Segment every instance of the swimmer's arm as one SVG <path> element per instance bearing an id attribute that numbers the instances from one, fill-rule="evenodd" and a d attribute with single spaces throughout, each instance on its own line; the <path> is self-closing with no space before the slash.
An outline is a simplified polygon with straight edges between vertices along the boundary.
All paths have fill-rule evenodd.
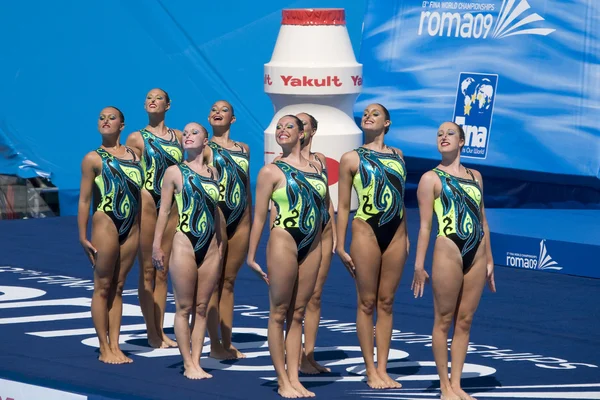
<path id="1" fill-rule="evenodd" d="M 161 250 L 163 235 L 168 222 L 172 206 L 172 201 L 176 186 L 177 179 L 180 175 L 179 168 L 175 165 L 168 167 L 164 176 L 161 191 L 161 205 L 159 210 L 155 228 L 155 231 L 153 245 L 153 250 Z"/>
<path id="2" fill-rule="evenodd" d="M 253 216 L 252 209 L 253 209 L 252 205 L 253 197 L 252 198 L 250 171 L 248 173 L 248 177 L 247 188 L 248 186 L 247 195 L 247 204 L 249 208 L 249 217 L 251 221 L 252 219 L 252 214 Z M 250 164 L 250 149 L 248 145 L 244 144 L 241 144 L 244 148 L 248 155 L 248 160 Z"/>
<path id="3" fill-rule="evenodd" d="M 410 250 L 410 242 L 408 230 L 408 226 L 406 210 L 405 204 L 403 204 L 403 214 L 402 222 L 404 225 L 405 234 L 406 238 L 406 253 L 409 254 Z"/>
<path id="4" fill-rule="evenodd" d="M 487 265 L 493 267 L 494 263 L 491 246 L 491 241 L 489 227 L 486 216 L 485 211 L 483 195 L 483 181 L 482 176 L 479 172 L 475 170 L 470 170 L 473 171 L 476 178 L 479 182 L 480 187 L 482 191 L 481 207 L 482 223 L 484 232 L 484 236 L 486 240 Z"/>
<path id="5" fill-rule="evenodd" d="M 336 227 L 337 227 L 335 219 L 335 212 L 332 200 L 329 191 L 329 187 L 328 190 L 328 194 L 327 194 L 329 201 L 329 210 L 328 210 L 330 217 L 332 233 L 333 237 L 332 250 L 334 252 L 336 251 L 337 241 L 337 234 Z"/>
<path id="6" fill-rule="evenodd" d="M 95 258 L 97 251 L 87 239 L 87 228 L 89 220 L 91 199 L 95 176 L 95 166 L 100 162 L 99 158 L 95 152 L 89 152 L 84 158 L 81 165 L 81 172 L 82 174 L 80 186 L 80 192 L 78 206 L 78 214 L 77 218 L 78 226 L 79 240 L 93 267 L 95 264 Z"/>
<path id="7" fill-rule="evenodd" d="M 275 220 L 276 216 L 276 210 L 275 203 L 272 201 L 270 201 L 270 213 L 269 220 L 270 226 L 272 226 Z M 277 156 L 272 162 L 273 163 L 281 158 L 281 156 Z"/>
<path id="8" fill-rule="evenodd" d="M 332 232 L 333 236 L 333 251 L 335 252 L 336 248 L 337 238 L 336 226 L 335 217 L 335 210 L 330 196 L 329 189 L 329 185 L 327 188 L 328 194 L 327 192 L 327 197 L 329 204 L 328 212 L 330 216 Z M 326 167 L 326 157 L 323 153 L 317 152 L 315 154 L 320 161 L 322 165 Z"/>
<path id="9" fill-rule="evenodd" d="M 403 220 L 405 231 L 407 243 L 407 253 L 409 250 L 409 245 L 408 230 L 408 226 L 406 218 L 406 208 L 404 204 L 403 205 L 403 211 L 402 216 L 403 214 Z M 399 148 L 395 147 L 392 149 L 394 149 L 400 158 L 404 161 L 404 158 L 403 153 Z"/>
<path id="10" fill-rule="evenodd" d="M 496 290 L 494 274 L 494 263 L 491 246 L 491 241 L 489 228 L 486 217 L 483 196 L 483 180 L 481 174 L 475 170 L 471 170 L 479 184 L 482 193 L 481 204 L 481 215 L 484 234 L 485 245 L 487 261 L 486 259 L 486 277 L 489 289 L 495 294 Z"/>
<path id="11" fill-rule="evenodd" d="M 216 204 L 213 217 L 214 219 L 215 236 L 221 257 L 222 257 L 222 245 L 223 241 L 221 229 L 222 220 L 221 220 L 219 208 Z"/>
<path id="12" fill-rule="evenodd" d="M 437 177 L 434 172 L 429 171 L 423 175 L 419 183 L 417 191 L 418 204 L 420 217 L 420 226 L 417 244 L 415 266 L 415 271 L 420 270 L 424 270 L 424 264 L 431 233 L 434 208 L 435 192 L 435 185 Z"/>
<path id="13" fill-rule="evenodd" d="M 79 199 L 78 208 L 78 222 L 79 238 L 80 242 L 87 240 L 87 227 L 89 219 L 92 196 L 92 192 L 95 176 L 94 165 L 97 158 L 95 152 L 89 152 L 84 158 L 81 165 L 81 178 Z"/>
<path id="14" fill-rule="evenodd" d="M 127 137 L 126 144 L 126 146 L 130 147 L 136 154 L 140 159 L 144 150 L 144 143 L 141 135 L 139 131 L 137 131 L 132 133 Z"/>
<path id="15" fill-rule="evenodd" d="M 256 253 L 258 246 L 267 217 L 268 207 L 271 195 L 275 186 L 277 177 L 271 165 L 265 165 L 260 171 L 257 178 L 256 188 L 254 216 L 249 239 L 249 248 L 247 258 L 248 264 L 255 263 Z"/>
<path id="16" fill-rule="evenodd" d="M 221 228 L 223 222 L 221 218 L 221 213 L 219 208 L 217 204 L 215 204 L 214 216 L 215 234 L 217 245 L 219 249 L 220 257 L 224 256 L 223 255 L 223 240 Z M 218 171 L 213 167 L 208 167 L 213 173 L 214 178 L 218 185 L 218 182 L 220 178 Z"/>
<path id="17" fill-rule="evenodd" d="M 347 229 L 349 217 L 352 188 L 352 165 L 357 164 L 356 156 L 354 151 L 344 153 L 340 161 L 339 170 L 338 193 L 338 215 L 336 231 L 337 235 L 337 241 L 336 250 L 338 254 L 345 254 L 345 246 Z"/>

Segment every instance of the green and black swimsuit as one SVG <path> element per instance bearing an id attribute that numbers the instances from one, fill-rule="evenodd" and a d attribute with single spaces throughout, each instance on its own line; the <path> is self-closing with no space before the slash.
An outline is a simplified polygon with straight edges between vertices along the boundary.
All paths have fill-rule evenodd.
<path id="1" fill-rule="evenodd" d="M 96 185 L 94 189 L 94 209 L 105 213 L 111 218 L 117 230 L 119 237 L 119 243 L 123 243 L 128 236 L 140 209 L 140 193 L 143 182 L 143 171 L 137 156 L 130 148 L 126 147 L 126 151 L 133 157 L 129 160 L 118 158 L 102 148 L 96 150 L 102 161 L 101 173 L 94 180 Z"/>
<path id="2" fill-rule="evenodd" d="M 189 239 L 195 253 L 195 258 L 198 266 L 202 263 L 208 251 L 212 239 L 215 234 L 215 222 L 214 217 L 219 197 L 219 189 L 211 169 L 211 177 L 205 177 L 195 172 L 185 164 L 182 163 L 178 165 L 182 175 L 182 190 L 174 195 L 178 206 L 179 220 L 177 231 L 184 233 Z"/>
<path id="3" fill-rule="evenodd" d="M 434 201 L 434 209 L 438 222 L 438 236 L 446 236 L 455 243 L 461 253 L 463 264 L 463 271 L 467 270 L 472 264 L 476 253 L 484 235 L 481 212 L 482 191 L 471 171 L 466 169 L 473 180 L 454 176 L 435 167 L 433 170 L 440 178 L 442 186 L 440 194 Z"/>
<path id="4" fill-rule="evenodd" d="M 354 218 L 362 219 L 370 225 L 376 237 L 381 253 L 385 251 L 391 242 L 403 219 L 406 170 L 404 162 L 394 149 L 389 153 L 378 152 L 360 146 L 356 151 L 359 156 L 359 165 L 358 170 L 353 179 L 353 185 L 358 195 L 359 205 Z"/>
<path id="5" fill-rule="evenodd" d="M 275 205 L 277 213 L 272 229 L 277 227 L 286 230 L 296 242 L 298 253 L 297 257 L 299 264 L 306 257 L 322 226 L 323 203 L 327 192 L 327 182 L 314 166 L 310 164 L 315 169 L 315 173 L 302 171 L 278 159 L 274 164 L 284 173 L 286 180 L 286 185 L 272 192 L 271 199 Z"/>
<path id="6" fill-rule="evenodd" d="M 158 137 L 146 129 L 139 130 L 144 142 L 144 150 L 141 163 L 145 176 L 143 188 L 147 190 L 151 195 L 154 201 L 157 212 L 160 208 L 160 202 L 162 182 L 165 173 L 168 167 L 182 162 L 183 158 L 183 150 L 179 142 L 176 137 L 174 130 L 169 128 L 168 132 L 170 135 L 169 139 L 165 139 Z"/>
<path id="7" fill-rule="evenodd" d="M 248 205 L 249 177 L 249 156 L 242 146 L 235 142 L 235 146 L 240 150 L 229 150 L 211 141 L 208 145 L 212 150 L 212 164 L 216 169 L 219 175 L 219 188 L 220 194 L 218 204 L 225 218 L 227 226 L 227 234 L 230 239 L 235 232 Z"/>

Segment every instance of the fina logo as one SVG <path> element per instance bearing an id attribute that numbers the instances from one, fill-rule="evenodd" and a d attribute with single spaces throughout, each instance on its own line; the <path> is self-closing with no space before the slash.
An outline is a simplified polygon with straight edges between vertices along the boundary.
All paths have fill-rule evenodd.
<path id="1" fill-rule="evenodd" d="M 540 241 L 540 251 L 539 256 L 507 252 L 506 263 L 508 266 L 521 268 L 541 270 L 561 270 L 562 268 L 552 258 L 548 253 L 546 247 L 545 240 Z"/>
<path id="2" fill-rule="evenodd" d="M 491 129 L 494 102 L 496 95 L 496 90 L 498 79 L 498 75 L 466 72 L 462 72 L 459 76 L 453 120 L 456 124 L 462 126 L 465 134 L 465 142 L 460 155 L 464 157 L 485 159 L 487 155 L 487 151 Z"/>
<path id="3" fill-rule="evenodd" d="M 516 35 L 535 35 L 546 36 L 552 33 L 556 29 L 530 27 L 530 24 L 546 20 L 535 12 L 528 15 L 524 15 L 530 6 L 527 0 L 522 0 L 517 3 L 515 0 L 503 0 L 497 20 L 494 25 L 494 15 L 488 12 L 495 10 L 495 3 L 468 3 L 448 1 L 424 1 L 422 7 L 432 9 L 445 9 L 467 11 L 467 13 L 430 11 L 422 11 L 418 31 L 419 36 L 423 34 L 424 28 L 429 36 L 438 36 L 485 39 L 490 35 L 495 39 L 501 39 Z M 473 13 L 470 11 L 488 11 L 487 13 L 480 12 Z"/>

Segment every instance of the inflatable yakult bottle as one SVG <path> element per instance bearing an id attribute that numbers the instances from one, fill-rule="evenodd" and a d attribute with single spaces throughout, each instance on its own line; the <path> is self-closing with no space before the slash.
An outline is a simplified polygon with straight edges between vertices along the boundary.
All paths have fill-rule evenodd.
<path id="1" fill-rule="evenodd" d="M 281 154 L 281 149 L 275 138 L 275 129 L 277 121 L 284 115 L 305 112 L 313 115 L 318 122 L 318 128 L 312 142 L 311 152 L 322 152 L 327 158 L 330 195 L 335 209 L 337 210 L 339 162 L 344 153 L 362 145 L 362 130 L 354 123 L 353 106 L 362 88 L 362 65 L 356 61 L 345 23 L 345 9 L 289 9 L 282 12 L 282 23 L 271 59 L 264 67 L 264 89 L 271 99 L 275 109 L 275 114 L 265 133 L 265 164 L 271 163 L 275 157 Z M 352 190 L 351 210 L 357 209 L 357 198 Z"/>

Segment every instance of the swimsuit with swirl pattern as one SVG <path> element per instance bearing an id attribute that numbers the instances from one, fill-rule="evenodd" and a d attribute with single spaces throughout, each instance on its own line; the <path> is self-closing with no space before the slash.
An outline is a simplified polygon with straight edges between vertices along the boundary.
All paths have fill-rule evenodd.
<path id="1" fill-rule="evenodd" d="M 177 203 L 179 215 L 179 222 L 177 227 L 177 231 L 181 232 L 187 236 L 193 248 L 197 265 L 202 263 L 208 251 L 212 239 L 215 233 L 215 222 L 214 218 L 219 196 L 219 188 L 211 169 L 211 177 L 205 177 L 197 173 L 184 163 L 178 165 L 182 175 L 182 188 L 180 192 L 175 194 L 175 199 Z"/>
<path id="2" fill-rule="evenodd" d="M 445 236 L 454 242 L 460 250 L 463 262 L 463 271 L 467 270 L 472 264 L 476 253 L 484 235 L 481 214 L 482 191 L 471 171 L 467 169 L 473 180 L 453 176 L 435 167 L 433 170 L 440 178 L 442 185 L 440 195 L 434 200 L 434 209 L 438 222 L 438 236 Z"/>
<path id="3" fill-rule="evenodd" d="M 329 206 L 329 200 L 330 199 L 326 198 L 322 205 L 323 229 L 325 228 L 330 221 Z M 328 183 L 327 165 L 323 163 L 319 157 L 317 157 L 315 153 L 311 153 L 314 157 L 319 163 L 321 167 L 321 174 L 326 183 L 327 181 Z"/>
<path id="4" fill-rule="evenodd" d="M 302 171 L 282 161 L 278 160 L 273 163 L 284 173 L 286 182 L 284 186 L 273 191 L 271 199 L 275 205 L 277 213 L 272 229 L 278 227 L 288 231 L 296 243 L 298 253 L 297 258 L 299 263 L 306 257 L 322 226 L 322 204 L 325 200 L 327 183 L 314 165 L 310 164 L 317 172 L 313 173 Z"/>
<path id="5" fill-rule="evenodd" d="M 101 173 L 93 179 L 96 185 L 94 190 L 95 210 L 103 212 L 111 218 L 117 230 L 121 245 L 126 239 L 133 226 L 140 208 L 140 193 L 143 182 L 143 170 L 137 157 L 131 149 L 126 146 L 126 152 L 132 155 L 132 159 L 128 160 L 118 158 L 102 148 L 96 150 L 102 161 L 102 168 Z"/>
<path id="6" fill-rule="evenodd" d="M 157 212 L 160 208 L 160 202 L 162 182 L 165 173 L 168 167 L 182 162 L 183 158 L 183 151 L 179 142 L 173 129 L 168 128 L 169 140 L 156 136 L 145 128 L 139 131 L 144 141 L 144 150 L 141 164 L 145 174 L 145 178 L 143 188 L 147 190 L 151 195 L 154 201 Z"/>
<path id="7" fill-rule="evenodd" d="M 218 204 L 226 220 L 228 238 L 231 238 L 235 232 L 245 212 L 248 205 L 249 177 L 249 156 L 242 146 L 235 142 L 235 146 L 241 150 L 235 150 L 227 149 L 211 141 L 208 144 L 213 152 L 213 159 L 212 164 L 216 169 L 219 175 L 219 185 L 220 195 Z"/>
<path id="8" fill-rule="evenodd" d="M 378 152 L 360 146 L 356 151 L 359 156 L 359 165 L 358 170 L 353 179 L 353 185 L 358 195 L 359 205 L 354 218 L 362 219 L 370 225 L 376 237 L 381 253 L 385 251 L 391 242 L 403 219 L 406 170 L 404 162 L 394 149 L 389 153 Z"/>

